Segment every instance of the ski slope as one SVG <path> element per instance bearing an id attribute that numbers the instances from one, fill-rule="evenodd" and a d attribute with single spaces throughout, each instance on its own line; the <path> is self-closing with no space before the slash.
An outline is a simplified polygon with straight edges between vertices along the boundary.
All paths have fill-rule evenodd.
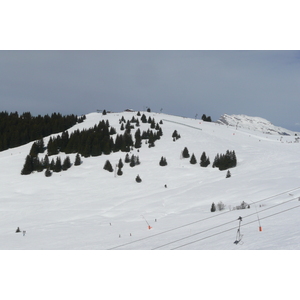
<path id="1" fill-rule="evenodd" d="M 117 176 L 115 172 L 109 173 L 103 169 L 105 161 L 109 159 L 114 169 L 120 158 L 124 161 L 126 153 L 120 152 L 94 157 L 82 158 L 83 164 L 45 178 L 44 173 L 34 173 L 30 175 L 19 175 L 30 150 L 32 143 L 0 153 L 1 183 L 0 218 L 0 249 L 5 250 L 187 250 L 294 250 L 300 249 L 300 220 L 299 216 L 300 210 L 300 146 L 294 135 L 270 134 L 258 129 L 257 124 L 241 126 L 243 118 L 239 118 L 239 126 L 231 126 L 165 114 L 141 112 L 158 122 L 162 121 L 163 136 L 155 143 L 155 147 L 149 149 L 144 140 L 141 148 L 132 150 L 130 154 L 138 155 L 141 164 L 132 168 L 124 163 L 123 176 Z M 136 111 L 104 114 L 96 113 L 88 114 L 85 121 L 68 130 L 70 134 L 73 130 L 93 127 L 102 119 L 109 120 L 110 125 L 120 132 L 119 120 L 123 115 L 126 121 L 137 115 Z M 225 154 L 226 150 L 234 150 L 237 157 L 237 168 L 230 169 L 231 178 L 226 178 L 226 172 L 211 167 L 216 153 Z M 184 147 L 188 148 L 190 155 L 195 154 L 197 161 L 197 165 L 191 165 L 188 159 L 182 159 L 181 154 Z M 212 163 L 206 168 L 199 167 L 200 157 L 204 150 Z M 210 210 L 212 203 L 218 204 L 221 200 L 226 209 L 212 213 Z M 240 231 L 242 238 L 238 244 L 234 244 L 236 238 L 240 215 L 242 219 Z M 246 209 L 234 210 L 243 200 L 251 207 Z M 174 142 L 171 135 L 176 129 L 182 138 Z M 166 157 L 168 165 L 164 167 L 158 166 L 162 156 Z M 147 130 L 151 125 L 140 122 L 140 131 Z M 142 178 L 141 184 L 134 181 L 137 174 Z M 73 153 L 70 157 L 72 163 L 76 160 Z M 18 226 L 22 233 L 14 233 Z M 59 156 L 63 159 L 66 155 L 60 152 Z M 50 137 L 45 137 L 45 145 Z M 136 129 L 132 131 L 133 138 Z"/>

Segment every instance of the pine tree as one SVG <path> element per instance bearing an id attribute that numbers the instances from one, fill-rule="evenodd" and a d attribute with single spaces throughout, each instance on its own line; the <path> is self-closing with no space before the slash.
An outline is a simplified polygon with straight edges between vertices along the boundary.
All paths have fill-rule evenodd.
<path id="1" fill-rule="evenodd" d="M 33 158 L 29 155 L 27 155 L 25 162 L 25 163 L 21 172 L 21 175 L 27 175 L 31 174 L 34 170 L 33 163 Z"/>
<path id="2" fill-rule="evenodd" d="M 46 169 L 49 167 L 49 159 L 47 154 L 46 154 L 44 159 L 43 162 L 43 168 Z"/>
<path id="3" fill-rule="evenodd" d="M 167 164 L 166 158 L 165 157 L 161 157 L 161 159 L 159 163 L 160 166 L 166 166 Z"/>
<path id="4" fill-rule="evenodd" d="M 35 141 L 32 145 L 31 149 L 30 150 L 29 155 L 32 157 L 37 157 L 39 152 L 39 147 L 37 143 Z"/>
<path id="5" fill-rule="evenodd" d="M 137 181 L 138 183 L 142 182 L 142 181 L 139 175 L 137 175 L 136 179 L 136 183 Z"/>
<path id="6" fill-rule="evenodd" d="M 52 175 L 52 173 L 48 167 L 45 172 L 45 176 L 47 177 L 51 177 Z"/>
<path id="7" fill-rule="evenodd" d="M 109 160 L 107 160 L 105 164 L 103 169 L 104 169 L 110 172 L 113 172 L 113 169 L 111 164 Z"/>
<path id="8" fill-rule="evenodd" d="M 118 168 L 121 169 L 122 169 L 124 165 L 121 158 L 120 157 L 118 164 Z"/>
<path id="9" fill-rule="evenodd" d="M 212 203 L 211 210 L 211 212 L 215 212 L 216 211 L 216 207 L 214 203 Z"/>
<path id="10" fill-rule="evenodd" d="M 75 158 L 75 162 L 74 165 L 77 166 L 81 165 L 82 161 L 81 163 L 81 159 L 79 153 L 77 153 Z"/>
<path id="11" fill-rule="evenodd" d="M 194 152 L 191 157 L 190 162 L 192 164 L 196 164 L 197 162 L 197 161 L 195 157 Z"/>
<path id="12" fill-rule="evenodd" d="M 130 162 L 130 167 L 134 167 L 136 164 L 136 160 L 134 155 L 132 155 Z"/>
<path id="13" fill-rule="evenodd" d="M 189 152 L 187 148 L 188 147 L 185 147 L 182 153 L 183 158 L 189 158 L 190 156 Z"/>
<path id="14" fill-rule="evenodd" d="M 62 167 L 63 172 L 64 171 L 68 170 L 71 166 L 71 162 L 69 156 L 67 156 L 64 160 Z"/>
<path id="15" fill-rule="evenodd" d="M 143 114 L 141 118 L 142 123 L 147 123 L 147 119 L 145 114 Z"/>
<path id="16" fill-rule="evenodd" d="M 207 167 L 210 163 L 210 161 L 208 157 L 207 157 L 205 152 L 203 152 L 200 159 L 200 166 L 203 167 Z"/>
<path id="17" fill-rule="evenodd" d="M 117 174 L 118 176 L 122 176 L 123 174 L 123 172 L 121 168 L 118 168 Z"/>
<path id="18" fill-rule="evenodd" d="M 53 171 L 56 172 L 61 172 L 62 170 L 62 165 L 60 157 L 58 157 L 57 156 L 56 161 Z"/>

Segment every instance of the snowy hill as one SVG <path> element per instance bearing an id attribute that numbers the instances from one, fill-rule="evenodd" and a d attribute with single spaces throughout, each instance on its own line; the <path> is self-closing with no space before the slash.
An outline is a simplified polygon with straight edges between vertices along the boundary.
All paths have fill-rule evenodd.
<path id="1" fill-rule="evenodd" d="M 263 133 L 271 134 L 288 135 L 295 135 L 295 132 L 285 129 L 281 127 L 275 126 L 272 123 L 265 119 L 258 117 L 252 117 L 244 115 L 229 115 L 225 114 L 220 117 L 220 118 L 217 122 L 217 123 L 234 127 L 237 129 L 239 128 L 241 129 L 245 129 L 253 131 L 259 131 Z"/>
<path id="2" fill-rule="evenodd" d="M 133 149 L 129 154 L 138 156 L 141 164 L 134 167 L 124 164 L 122 176 L 118 176 L 115 171 L 111 173 L 102 168 L 108 159 L 115 168 L 120 158 L 124 161 L 126 152 L 119 152 L 94 157 L 82 158 L 83 163 L 79 166 L 73 166 L 67 171 L 55 173 L 48 178 L 42 173 L 36 172 L 30 175 L 19 175 L 33 143 L 0 152 L 1 186 L 0 249 L 151 249 L 232 249 L 300 249 L 299 220 L 300 204 L 300 158 L 299 154 L 300 146 L 294 135 L 271 135 L 274 128 L 260 118 L 252 118 L 237 116 L 226 116 L 218 123 L 205 122 L 198 120 L 156 113 L 140 112 L 160 123 L 163 133 L 161 139 L 155 142 L 155 147 L 149 148 L 145 141 L 139 150 Z M 120 133 L 119 121 L 123 115 L 126 120 L 137 116 L 137 112 L 120 112 L 104 115 L 97 113 L 88 114 L 86 120 L 70 129 L 69 134 L 77 129 L 90 128 L 106 119 Z M 212 166 L 214 158 L 218 153 L 224 153 L 228 150 L 234 150 L 237 157 L 237 167 L 230 169 L 232 177 L 226 178 L 227 171 L 220 171 Z M 198 164 L 190 165 L 190 159 L 182 158 L 181 153 L 186 146 L 191 154 L 195 154 Z M 200 167 L 200 157 L 204 150 L 212 163 L 206 168 Z M 225 206 L 224 210 L 211 212 L 212 203 L 219 204 L 221 201 Z M 173 142 L 172 135 L 175 129 L 182 137 Z M 161 157 L 165 157 L 168 164 L 162 168 L 159 164 Z M 140 123 L 141 131 L 149 129 L 150 124 Z M 248 204 L 246 209 L 236 209 L 243 201 Z M 141 184 L 135 181 L 137 174 L 142 178 Z M 238 216 L 243 217 L 239 233 L 239 225 Z M 71 162 L 75 161 L 75 154 L 70 154 Z M 242 236 L 240 244 L 233 243 Z M 59 153 L 60 158 L 66 157 L 65 153 Z M 14 232 L 20 226 L 21 233 Z M 289 132 L 281 129 L 277 133 Z M 46 145 L 50 137 L 44 139 Z M 132 132 L 133 137 L 136 127 Z"/>

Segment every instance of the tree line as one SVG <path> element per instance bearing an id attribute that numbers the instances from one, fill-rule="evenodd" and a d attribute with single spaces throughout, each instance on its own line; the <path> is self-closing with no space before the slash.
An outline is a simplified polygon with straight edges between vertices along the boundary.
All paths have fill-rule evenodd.
<path id="1" fill-rule="evenodd" d="M 63 116 L 59 113 L 54 113 L 50 116 L 48 115 L 42 116 L 40 115 L 36 116 L 32 116 L 30 112 L 26 112 L 20 115 L 16 112 L 12 113 L 4 112 L 0 112 L 0 152 L 11 148 L 20 146 L 35 140 L 37 140 L 55 133 L 61 132 L 66 130 L 73 126 L 77 123 L 80 123 L 84 121 L 86 117 L 85 116 L 79 117 L 72 114 L 72 115 Z"/>

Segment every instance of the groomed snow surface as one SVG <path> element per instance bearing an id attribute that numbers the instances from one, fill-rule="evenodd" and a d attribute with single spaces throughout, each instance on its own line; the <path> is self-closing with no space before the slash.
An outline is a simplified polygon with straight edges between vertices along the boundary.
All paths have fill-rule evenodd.
<path id="1" fill-rule="evenodd" d="M 0 249 L 7 250 L 182 250 L 300 250 L 300 167 L 300 145 L 294 135 L 286 136 L 265 133 L 247 126 L 230 126 L 164 114 L 140 112 L 160 123 L 163 133 L 162 138 L 155 142 L 155 147 L 149 149 L 144 140 L 142 148 L 133 150 L 130 154 L 138 155 L 141 164 L 132 168 L 124 163 L 122 177 L 102 169 L 107 159 L 115 167 L 120 158 L 124 161 L 126 153 L 120 152 L 82 159 L 83 163 L 47 178 L 42 172 L 24 176 L 20 173 L 31 147 L 32 143 L 0 153 L 1 180 L 0 233 Z M 47 251 L 21 254 L 6 254 L 14 266 L 22 261 L 22 277 L 27 276 L 32 256 L 38 256 L 37 271 L 44 265 L 57 276 L 54 281 L 58 287 L 65 276 L 58 271 L 60 267 L 69 269 L 71 276 L 65 283 L 66 291 L 79 282 L 85 272 L 96 272 L 89 283 L 89 287 L 96 285 L 101 290 L 101 279 L 105 284 L 104 290 L 112 292 L 103 299 L 114 299 L 118 289 L 113 283 L 122 281 L 134 269 L 134 283 L 127 279 L 120 286 L 128 297 L 131 292 L 132 299 L 166 299 L 173 295 L 180 299 L 199 299 L 201 286 L 206 292 L 220 285 L 227 297 L 240 298 L 240 294 L 235 294 L 235 282 L 228 286 L 221 283 L 227 273 L 242 276 L 245 267 L 256 269 L 247 259 L 249 252 L 205 252 L 168 251 L 152 252 L 118 251 L 100 252 L 88 251 L 88 267 L 85 263 L 86 253 L 82 261 L 72 252 L 59 252 L 59 262 L 51 255 L 48 260 Z M 119 120 L 123 116 L 127 120 L 137 116 L 137 112 L 121 112 L 108 114 L 90 113 L 84 122 L 73 127 L 69 131 L 92 127 L 104 118 L 121 134 Z M 226 179 L 226 172 L 211 167 L 216 153 L 225 154 L 226 150 L 234 150 L 237 157 L 237 167 L 230 169 L 231 177 Z M 261 272 L 252 276 L 247 272 L 246 279 L 238 277 L 237 284 L 264 286 Z M 267 272 L 266 268 L 287 267 L 277 262 L 273 265 L 272 253 L 267 256 L 262 254 L 265 259 L 256 266 L 263 272 Z M 196 166 L 180 156 L 184 146 L 188 148 L 190 155 L 195 154 L 197 161 Z M 212 163 L 206 168 L 199 167 L 200 157 L 204 150 Z M 210 209 L 213 202 L 217 205 L 221 201 L 225 206 L 224 210 L 212 213 Z M 18 282 L 23 280 L 9 268 L 6 278 Z M 97 292 L 90 295 L 87 289 L 79 289 L 82 293 L 82 299 L 93 299 Z M 240 210 L 233 209 L 244 201 L 251 207 Z M 40 286 L 51 290 L 51 283 L 39 280 Z M 182 137 L 174 142 L 171 136 L 175 129 Z M 158 166 L 162 156 L 166 158 L 168 165 L 164 167 Z M 147 130 L 151 125 L 140 122 L 140 131 Z M 52 289 L 43 299 L 52 299 L 56 294 Z M 255 293 L 253 288 L 245 299 L 254 299 Z M 277 298 L 288 296 L 280 289 Z M 243 239 L 237 244 L 233 243 L 240 234 Z M 141 295 L 136 288 L 135 282 L 143 289 Z M 213 292 L 204 299 L 216 299 Z M 134 181 L 138 174 L 142 180 L 141 184 Z M 181 281 L 185 274 L 189 279 L 188 283 Z M 269 280 L 264 283 L 271 287 L 274 281 Z M 239 235 L 238 230 L 240 215 L 242 219 Z M 75 276 L 77 268 L 81 269 L 79 277 Z M 65 158 L 65 153 L 59 153 L 60 158 Z M 21 288 L 28 290 L 27 286 L 21 284 Z M 18 226 L 22 232 L 15 233 Z M 73 163 L 75 154 L 70 155 Z M 160 287 L 162 292 L 156 297 Z M 106 270 L 105 274 L 101 271 L 102 267 Z M 132 132 L 133 138 L 137 127 Z M 43 140 L 48 142 L 49 136 Z M 85 251 L 77 255 L 82 256 Z"/>
<path id="2" fill-rule="evenodd" d="M 82 158 L 83 163 L 79 166 L 73 166 L 67 171 L 55 173 L 49 178 L 45 177 L 43 172 L 29 175 L 19 175 L 32 144 L 0 152 L 1 178 L 1 194 L 0 245 L 1 249 L 118 249 L 122 250 L 137 249 L 182 249 L 230 250 L 243 249 L 300 249 L 300 235 L 298 235 L 300 206 L 300 144 L 295 142 L 295 136 L 285 136 L 265 134 L 259 132 L 163 114 L 145 113 L 157 122 L 162 121 L 163 136 L 151 149 L 144 142 L 138 152 L 136 148 L 129 154 L 139 155 L 141 164 L 132 168 L 127 163 L 123 168 L 123 176 L 118 176 L 103 169 L 106 159 L 115 167 L 121 157 L 124 163 L 126 153 L 120 152 L 96 157 Z M 126 120 L 138 115 L 135 111 L 103 115 L 98 113 L 87 114 L 87 120 L 69 130 L 89 128 L 104 119 L 121 134 L 119 120 L 123 115 Z M 220 171 L 212 166 L 215 154 L 235 150 L 238 162 L 237 167 L 230 170 L 232 178 L 226 178 L 227 171 Z M 184 146 L 188 148 L 190 155 L 195 154 L 198 163 L 194 165 L 180 156 Z M 200 157 L 204 150 L 212 163 L 206 168 L 199 167 Z M 239 223 L 238 216 L 243 218 L 240 231 L 243 236 L 242 243 L 234 244 Z M 210 211 L 213 202 L 217 205 L 220 201 L 225 205 L 225 209 L 214 213 Z M 250 205 L 250 209 L 234 210 L 243 201 Z M 175 129 L 182 137 L 174 142 L 171 136 Z M 140 131 L 150 129 L 150 124 L 140 122 Z M 168 165 L 164 167 L 158 165 L 162 156 L 166 158 Z M 142 178 L 141 184 L 135 181 L 137 174 Z M 14 233 L 18 226 L 22 230 L 19 234 Z M 75 154 L 70 155 L 70 159 L 74 163 Z M 66 154 L 60 153 L 62 161 Z M 132 129 L 133 138 L 136 129 Z"/>

